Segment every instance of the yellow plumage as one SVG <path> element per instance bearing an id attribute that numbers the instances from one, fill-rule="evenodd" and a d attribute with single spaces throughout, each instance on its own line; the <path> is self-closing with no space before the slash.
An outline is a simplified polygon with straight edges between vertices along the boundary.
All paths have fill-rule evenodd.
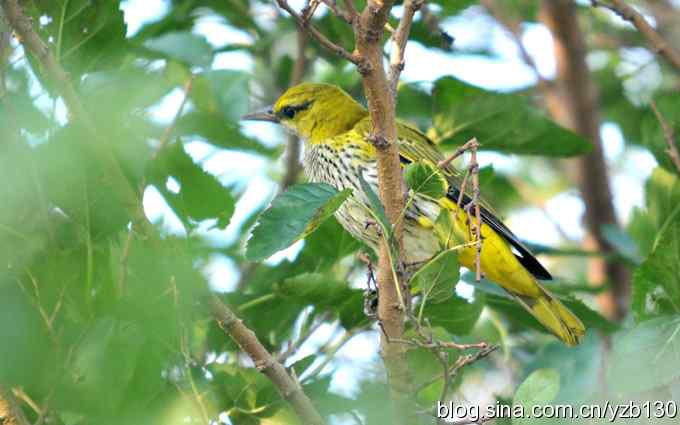
<path id="1" fill-rule="evenodd" d="M 371 123 L 366 109 L 337 87 L 323 84 L 303 84 L 291 88 L 281 96 L 275 105 L 265 112 L 251 115 L 247 118 L 278 122 L 298 134 L 305 142 L 304 170 L 311 181 L 329 183 L 339 189 L 352 188 L 353 194 L 336 213 L 337 220 L 352 234 L 377 250 L 379 237 L 376 226 L 366 226 L 372 220 L 368 212 L 369 201 L 360 184 L 360 177 L 376 190 L 378 185 L 375 149 L 368 139 Z M 580 320 L 538 282 L 537 278 L 549 279 L 550 275 L 512 233 L 491 212 L 491 207 L 482 202 L 482 248 L 480 257 L 481 269 L 485 276 L 503 288 L 543 325 L 566 344 L 576 345 L 586 330 Z M 461 184 L 458 172 L 449 165 L 440 170 L 450 187 L 447 196 L 435 200 L 417 193 L 407 207 L 404 217 L 404 244 L 408 262 L 418 262 L 431 258 L 444 248 L 452 248 L 462 243 L 466 246 L 459 249 L 459 262 L 467 268 L 474 271 L 476 257 L 475 234 L 468 228 L 468 216 L 457 204 Z M 437 164 L 444 158 L 436 146 L 418 130 L 403 123 L 398 123 L 398 142 L 402 164 L 424 161 Z M 449 229 L 443 228 L 437 223 L 443 213 L 448 215 Z M 471 200 L 469 194 L 464 193 L 465 204 Z"/>

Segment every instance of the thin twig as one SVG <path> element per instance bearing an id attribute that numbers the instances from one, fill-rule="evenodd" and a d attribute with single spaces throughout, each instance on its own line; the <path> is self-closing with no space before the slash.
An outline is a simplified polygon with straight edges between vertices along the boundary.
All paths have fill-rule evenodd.
<path id="1" fill-rule="evenodd" d="M 299 349 L 319 328 L 325 324 L 327 319 L 329 318 L 329 314 L 326 313 L 317 318 L 315 322 L 306 329 L 303 329 L 298 337 L 294 342 L 290 341 L 285 351 L 281 352 L 277 357 L 277 361 L 284 365 L 288 358 L 296 353 Z"/>
<path id="2" fill-rule="evenodd" d="M 457 359 L 455 363 L 448 368 L 445 375 L 453 379 L 456 375 L 461 369 L 486 357 L 498 349 L 499 345 L 491 345 L 472 354 L 462 356 Z M 444 375 L 437 375 L 419 386 L 416 391 L 419 392 L 441 379 L 445 379 Z"/>
<path id="3" fill-rule="evenodd" d="M 454 152 L 454 153 L 444 160 L 438 162 L 437 166 L 443 169 L 449 166 L 451 162 L 460 156 L 467 151 L 471 149 L 474 144 L 478 144 L 476 137 L 468 141 Z"/>
<path id="4" fill-rule="evenodd" d="M 339 350 L 352 338 L 359 332 L 365 328 L 358 328 L 356 329 L 351 329 L 345 332 L 339 340 L 325 350 L 325 356 L 323 361 L 316 367 L 305 377 L 305 381 L 307 381 L 314 377 L 318 376 L 333 359 Z"/>
<path id="5" fill-rule="evenodd" d="M 473 182 L 473 192 L 472 205 L 474 205 L 476 222 L 474 227 L 476 233 L 475 237 L 476 245 L 475 267 L 476 279 L 478 283 L 481 279 L 481 261 L 482 239 L 481 230 L 482 226 L 481 215 L 481 210 L 479 200 L 480 191 L 479 184 L 479 167 L 476 156 L 477 152 L 476 143 L 471 151 L 471 159 L 469 167 L 471 171 Z"/>
<path id="6" fill-rule="evenodd" d="M 479 178 L 479 165 L 477 161 L 477 151 L 479 144 L 476 138 L 472 138 L 457 150 L 452 155 L 438 163 L 438 167 L 444 169 L 448 167 L 452 161 L 464 153 L 469 150 L 471 154 L 471 158 L 462 181 L 457 202 L 457 206 L 465 211 L 468 231 L 468 239 L 473 240 L 472 233 L 474 230 L 474 237 L 476 253 L 475 256 L 475 269 L 476 281 L 481 281 L 481 253 L 483 240 L 481 233 L 482 222 L 481 217 Z M 470 175 L 472 180 L 472 199 L 466 206 L 462 205 Z M 470 209 L 474 208 L 475 219 L 473 224 Z"/>
<path id="7" fill-rule="evenodd" d="M 413 326 L 417 336 L 410 339 L 390 339 L 390 343 L 399 343 L 429 350 L 441 364 L 443 372 L 441 376 L 438 376 L 419 387 L 415 392 L 416 394 L 437 380 L 441 378 L 445 380 L 440 393 L 439 400 L 443 403 L 448 393 L 452 379 L 458 371 L 463 367 L 486 356 L 499 347 L 494 346 L 490 346 L 485 342 L 469 344 L 460 344 L 450 341 L 441 341 L 435 338 L 429 321 L 425 318 L 426 326 L 424 326 L 411 312 L 407 312 L 407 319 Z M 479 350 L 476 354 L 459 357 L 451 368 L 449 366 L 449 356 L 448 349 L 453 349 L 461 351 L 469 349 L 475 349 Z"/>
<path id="8" fill-rule="evenodd" d="M 455 39 L 443 29 L 439 17 L 431 11 L 426 3 L 420 8 L 421 20 L 430 33 L 436 34 L 441 40 L 440 47 L 445 50 L 451 50 Z"/>
<path id="9" fill-rule="evenodd" d="M 180 327 L 180 348 L 183 356 L 186 369 L 186 374 L 188 378 L 193 397 L 198 407 L 205 425 L 211 425 L 210 415 L 208 414 L 208 410 L 203 399 L 203 395 L 198 390 L 191 368 L 195 363 L 188 348 L 187 335 L 187 330 L 183 323 Z"/>
<path id="10" fill-rule="evenodd" d="M 362 61 L 359 56 L 352 53 L 343 47 L 331 41 L 309 22 L 309 17 L 304 18 L 291 7 L 286 0 L 276 0 L 277 4 L 294 18 L 299 27 L 305 29 L 305 32 L 309 34 L 321 44 L 322 46 L 352 63 L 358 66 L 362 66 Z"/>
<path id="11" fill-rule="evenodd" d="M 344 10 L 339 8 L 336 0 L 322 0 L 323 3 L 332 11 L 334 15 L 346 22 L 346 23 L 353 24 L 353 19 L 354 15 L 348 10 Z"/>
<path id="12" fill-rule="evenodd" d="M 325 425 L 324 421 L 302 389 L 299 383 L 294 380 L 280 363 L 276 361 L 260 342 L 254 332 L 244 325 L 240 319 L 223 303 L 213 295 L 208 302 L 213 317 L 217 322 L 222 330 L 230 336 L 253 361 L 257 370 L 269 378 L 283 398 L 290 403 L 292 407 L 303 423 L 311 425 Z"/>
<path id="13" fill-rule="evenodd" d="M 654 101 L 651 102 L 651 107 L 657 118 L 662 128 L 665 140 L 668 145 L 666 152 L 668 154 L 680 174 L 680 154 L 677 147 L 677 141 L 675 135 L 674 130 L 670 124 L 665 118 L 659 109 Z"/>
<path id="14" fill-rule="evenodd" d="M 425 0 L 404 0 L 404 10 L 403 15 L 396 29 L 392 35 L 392 49 L 390 61 L 390 67 L 388 73 L 388 81 L 392 95 L 395 99 L 400 75 L 405 66 L 404 58 L 406 45 L 415 13 L 423 6 Z"/>
<path id="15" fill-rule="evenodd" d="M 655 30 L 639 12 L 622 0 L 609 0 L 608 2 L 597 0 L 591 0 L 592 7 L 603 7 L 612 11 L 625 20 L 631 23 L 643 36 L 651 46 L 653 51 L 667 59 L 670 64 L 680 73 L 680 53 L 672 47 L 670 43 Z"/>

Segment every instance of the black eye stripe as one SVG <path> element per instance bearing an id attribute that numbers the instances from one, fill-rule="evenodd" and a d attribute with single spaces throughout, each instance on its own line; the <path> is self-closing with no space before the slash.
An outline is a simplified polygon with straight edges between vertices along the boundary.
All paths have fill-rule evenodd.
<path id="1" fill-rule="evenodd" d="M 287 119 L 292 119 L 297 112 L 307 109 L 312 103 L 312 101 L 308 101 L 301 104 L 295 105 L 287 105 L 281 108 L 278 114 L 279 115 Z"/>

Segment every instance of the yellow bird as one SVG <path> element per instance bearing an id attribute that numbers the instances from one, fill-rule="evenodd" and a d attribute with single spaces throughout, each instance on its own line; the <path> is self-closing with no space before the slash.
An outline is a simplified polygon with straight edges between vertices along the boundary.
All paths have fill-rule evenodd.
<path id="1" fill-rule="evenodd" d="M 368 196 L 362 189 L 360 176 L 378 193 L 378 183 L 375 148 L 368 138 L 372 127 L 368 111 L 344 91 L 334 85 L 303 83 L 287 90 L 273 106 L 261 112 L 246 115 L 244 119 L 279 123 L 298 135 L 305 143 L 303 166 L 306 175 L 313 182 L 327 183 L 340 190 L 351 188 L 353 193 L 336 212 L 337 219 L 349 233 L 377 250 L 380 239 L 376 226 L 366 226 L 371 220 Z M 580 320 L 539 283 L 537 279 L 551 279 L 551 275 L 507 227 L 491 213 L 489 208 L 482 206 L 481 211 L 482 225 L 481 229 L 482 243 L 480 262 L 482 273 L 505 290 L 544 326 L 567 345 L 577 345 L 585 332 L 585 328 Z M 467 268 L 474 271 L 476 257 L 475 232 L 469 231 L 467 213 L 457 205 L 460 183 L 459 174 L 448 164 L 441 171 L 448 183 L 448 194 L 436 200 L 418 193 L 406 208 L 404 226 L 404 244 L 407 262 L 420 262 L 428 260 L 445 248 L 467 243 L 459 250 L 459 262 Z M 400 122 L 397 129 L 399 154 L 403 165 L 421 161 L 437 164 L 444 159 L 436 145 L 417 129 Z M 449 214 L 450 232 L 437 225 L 441 212 Z M 463 205 L 470 202 L 469 193 L 463 193 Z"/>

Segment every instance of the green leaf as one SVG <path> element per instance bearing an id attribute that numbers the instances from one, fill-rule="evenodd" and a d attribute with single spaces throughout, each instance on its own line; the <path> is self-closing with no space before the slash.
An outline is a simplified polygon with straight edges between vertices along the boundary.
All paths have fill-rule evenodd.
<path id="1" fill-rule="evenodd" d="M 538 405 L 545 405 L 553 401 L 560 389 L 560 374 L 554 369 L 539 369 L 530 374 L 524 382 L 518 388 L 514 396 L 513 405 L 523 407 L 524 412 L 531 412 L 532 407 Z M 515 425 L 535 423 L 535 420 L 528 417 L 519 418 L 515 417 L 511 422 Z"/>
<path id="2" fill-rule="evenodd" d="M 205 141 L 220 148 L 254 152 L 271 157 L 277 151 L 266 147 L 257 141 L 242 134 L 237 126 L 225 121 L 224 117 L 217 113 L 211 113 L 203 111 L 194 110 L 183 115 L 178 120 L 175 129 L 174 134 L 178 136 L 193 135 L 199 136 L 205 139 Z"/>
<path id="3" fill-rule="evenodd" d="M 240 117 L 248 112 L 248 103 L 246 99 L 250 98 L 249 87 L 250 76 L 244 72 L 229 70 L 212 70 L 201 74 L 196 77 L 193 83 L 193 88 L 190 96 L 195 106 L 201 111 L 218 115 L 230 122 L 236 122 L 240 120 Z"/>
<path id="4" fill-rule="evenodd" d="M 436 81 L 433 89 L 434 111 L 433 123 L 440 143 L 459 146 L 475 136 L 479 140 L 482 149 L 495 150 L 508 153 L 525 154 L 559 157 L 575 156 L 589 152 L 591 148 L 590 143 L 585 139 L 551 121 L 538 109 L 532 106 L 523 96 L 489 91 L 473 86 L 451 77 L 443 77 Z"/>
<path id="5" fill-rule="evenodd" d="M 675 213 L 668 218 L 668 224 L 662 228 L 658 236 L 658 242 L 650 255 L 635 272 L 633 277 L 632 300 L 632 308 L 638 321 L 665 314 L 675 314 L 680 313 L 680 203 L 675 209 Z"/>
<path id="6" fill-rule="evenodd" d="M 248 242 L 245 256 L 252 261 L 260 261 L 289 246 L 312 232 L 338 209 L 351 193 L 349 189 L 339 192 L 331 186 L 323 183 L 307 183 L 292 186 L 285 192 L 274 199 L 271 206 L 261 214 Z"/>
<path id="7" fill-rule="evenodd" d="M 235 201 L 229 190 L 225 187 L 212 175 L 203 170 L 185 151 L 181 141 L 177 141 L 166 146 L 151 167 L 150 176 L 153 183 L 168 203 L 183 222 L 186 227 L 191 227 L 194 221 L 210 219 L 217 219 L 216 227 L 223 228 L 227 226 L 235 208 Z M 167 189 L 167 182 L 170 177 L 174 178 L 180 187 L 177 193 Z"/>
<path id="8" fill-rule="evenodd" d="M 418 193 L 434 199 L 437 199 L 445 196 L 448 189 L 448 184 L 444 176 L 434 164 L 424 161 L 419 161 L 407 165 L 404 171 L 404 177 L 408 187 L 412 190 Z"/>
<path id="9" fill-rule="evenodd" d="M 609 360 L 609 366 L 607 372 L 607 384 L 610 389 L 616 392 L 615 396 L 622 396 L 628 394 L 638 394 L 667 385 L 680 378 L 680 369 L 676 366 L 680 356 L 680 318 L 676 316 L 666 316 L 643 322 L 633 328 L 620 333 L 615 337 Z"/>
<path id="10" fill-rule="evenodd" d="M 417 270 L 417 272 L 412 276 L 411 283 L 412 290 L 420 292 L 422 297 L 421 306 L 430 303 L 438 303 L 443 302 L 454 295 L 454 288 L 459 279 L 460 266 L 458 260 L 458 255 L 457 251 L 447 250 L 440 253 Z"/>
<path id="11" fill-rule="evenodd" d="M 642 136 L 642 144 L 648 148 L 652 153 L 657 161 L 664 169 L 677 175 L 680 173 L 668 153 L 668 144 L 667 137 L 661 124 L 658 118 L 649 107 L 642 121 L 641 130 Z M 677 99 L 676 93 L 668 93 L 656 99 L 656 104 L 666 123 L 670 128 L 675 140 L 676 148 L 680 150 L 678 143 L 680 139 L 680 127 L 678 127 L 678 117 L 680 117 L 680 105 Z"/>
<path id="12" fill-rule="evenodd" d="M 649 255 L 658 241 L 658 231 L 668 222 L 668 218 L 680 203 L 680 179 L 672 173 L 661 167 L 656 167 L 645 184 L 645 209 L 635 208 L 627 230 L 636 242 L 643 257 Z"/>
<path id="13" fill-rule="evenodd" d="M 208 67 L 212 61 L 212 47 L 204 37 L 187 31 L 179 31 L 165 33 L 159 37 L 147 40 L 143 43 L 145 48 L 162 56 L 192 65 L 202 67 Z"/>
<path id="14" fill-rule="evenodd" d="M 488 199 L 493 199 L 493 208 L 499 211 L 504 211 L 514 207 L 523 206 L 526 200 L 520 195 L 514 185 L 507 176 L 495 171 L 493 165 L 490 164 L 479 169 L 479 180 L 480 192 Z"/>
<path id="15" fill-rule="evenodd" d="M 428 128 L 431 126 L 432 114 L 432 97 L 427 88 L 420 84 L 412 82 L 399 84 L 396 110 L 396 114 L 399 119 L 408 121 L 414 123 L 420 128 Z"/>
<path id="16" fill-rule="evenodd" d="M 480 316 L 484 306 L 484 295 L 476 293 L 473 300 L 469 301 L 457 295 L 451 296 L 443 302 L 430 302 L 425 305 L 422 316 L 428 319 L 431 325 L 437 327 L 441 327 L 453 335 L 465 335 L 471 332 Z"/>
<path id="17" fill-rule="evenodd" d="M 124 57 L 126 48 L 126 26 L 123 14 L 117 1 L 72 0 L 68 1 L 36 0 L 26 10 L 32 17 L 36 30 L 43 40 L 52 40 L 51 47 L 58 63 L 63 65 L 76 82 L 79 76 L 84 73 L 117 67 Z M 42 76 L 42 68 L 32 59 L 32 67 L 38 76 Z M 42 26 L 40 22 L 47 22 Z"/>
<path id="18" fill-rule="evenodd" d="M 361 175 L 359 175 L 359 179 L 362 190 L 368 198 L 371 208 L 371 212 L 374 216 L 385 234 L 392 236 L 392 227 L 386 213 L 383 205 L 378 196 L 370 185 L 365 181 Z"/>
<path id="19" fill-rule="evenodd" d="M 443 0 L 433 0 L 433 4 L 438 4 L 442 9 L 442 14 L 445 16 L 452 16 L 457 14 L 476 3 L 478 3 L 474 0 L 461 0 L 457 1 Z"/>
<path id="20" fill-rule="evenodd" d="M 290 265 L 290 275 L 298 274 L 306 272 L 319 271 L 324 271 L 331 267 L 338 261 L 354 252 L 361 247 L 361 243 L 346 231 L 338 222 L 335 217 L 331 217 L 323 223 L 310 235 L 306 236 L 304 246 L 297 258 Z"/>
<path id="21" fill-rule="evenodd" d="M 74 352 L 73 369 L 66 377 L 69 389 L 81 399 L 76 407 L 80 409 L 83 405 L 110 410 L 115 410 L 123 400 L 136 368 L 137 359 L 146 340 L 136 324 L 117 321 L 111 318 L 100 318 L 85 335 L 83 339 Z M 107 388 L 107 397 L 101 397 L 101 391 L 103 387 Z"/>
<path id="22" fill-rule="evenodd" d="M 593 333 L 589 333 L 580 344 L 574 347 L 565 346 L 562 342 L 553 342 L 541 347 L 535 359 L 530 363 L 527 375 L 538 369 L 547 368 L 554 368 L 561 376 L 559 393 L 553 403 L 582 403 L 593 399 L 595 395 L 601 388 L 601 382 L 604 347 L 601 340 Z"/>
<path id="23" fill-rule="evenodd" d="M 274 288 L 274 293 L 281 297 L 286 303 L 294 302 L 304 306 L 310 305 L 314 306 L 316 312 L 332 312 L 337 314 L 343 327 L 349 330 L 363 323 L 366 319 L 363 313 L 363 295 L 362 291 L 350 288 L 347 283 L 319 273 L 307 273 L 279 282 Z"/>

